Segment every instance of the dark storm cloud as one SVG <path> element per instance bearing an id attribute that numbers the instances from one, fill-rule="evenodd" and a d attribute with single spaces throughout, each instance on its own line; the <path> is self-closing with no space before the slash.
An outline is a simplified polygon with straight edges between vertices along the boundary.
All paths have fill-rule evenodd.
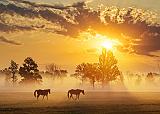
<path id="1" fill-rule="evenodd" d="M 67 36 L 73 37 L 77 37 L 80 33 L 89 29 L 93 30 L 96 33 L 102 34 L 114 38 L 118 38 L 126 44 L 118 49 L 122 50 L 120 51 L 125 51 L 138 54 L 150 56 L 156 56 L 151 54 L 152 52 L 160 50 L 160 25 L 154 21 L 150 22 L 149 20 L 151 19 L 152 13 L 145 17 L 144 11 L 141 11 L 135 8 L 129 8 L 124 10 L 124 9 L 109 7 L 104 11 L 91 9 L 86 6 L 85 2 L 78 2 L 73 4 L 69 6 L 57 5 L 39 4 L 27 1 L 19 0 L 8 0 L 8 4 L 0 4 L 0 15 L 2 14 L 14 16 L 16 15 L 24 18 L 28 18 L 40 20 L 44 20 L 48 23 L 49 22 L 50 27 L 52 26 L 52 28 L 49 28 L 47 24 L 42 24 L 32 25 L 28 21 L 28 26 L 21 24 L 17 25 L 16 21 L 10 25 L 6 22 L 6 18 L 3 18 L 3 16 L 0 16 L 0 31 L 6 32 L 10 31 L 13 32 L 19 30 L 35 30 L 39 29 L 46 30 L 50 29 L 50 32 L 53 32 Z M 59 26 L 60 30 L 55 27 L 55 24 Z M 150 13 L 149 11 L 145 14 Z M 23 21 L 27 21 L 27 19 Z"/>
<path id="2" fill-rule="evenodd" d="M 12 40 L 9 40 L 2 36 L 0 36 L 0 42 L 2 42 L 14 45 L 21 45 L 21 44 L 16 42 Z"/>

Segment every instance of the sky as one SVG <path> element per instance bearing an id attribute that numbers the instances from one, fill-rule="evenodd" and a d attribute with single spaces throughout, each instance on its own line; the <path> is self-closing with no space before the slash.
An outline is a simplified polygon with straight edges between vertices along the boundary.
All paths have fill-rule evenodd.
<path id="1" fill-rule="evenodd" d="M 85 3 L 87 6 L 87 8 L 94 8 L 89 10 L 88 14 L 86 16 L 86 12 L 82 11 L 83 7 L 79 4 L 75 6 L 73 5 L 80 0 L 63 0 L 59 1 L 55 0 L 30 0 L 26 3 L 20 0 L 14 0 L 16 1 L 8 0 L 0 0 L 0 4 L 3 6 L 0 9 L 0 53 L 1 51 L 0 68 L 2 69 L 10 65 L 9 64 L 10 60 L 14 60 L 21 65 L 26 57 L 32 57 L 39 65 L 40 69 L 44 70 L 45 66 L 50 63 L 55 63 L 66 69 L 70 72 L 74 72 L 75 66 L 83 62 L 98 62 L 98 58 L 101 52 L 100 50 L 101 46 L 100 41 L 91 37 L 95 37 L 84 33 L 90 29 L 94 32 L 110 38 L 114 38 L 118 39 L 124 43 L 125 45 L 118 50 L 114 50 L 114 54 L 118 60 L 118 65 L 122 71 L 145 72 L 151 71 L 155 72 L 158 71 L 158 65 L 160 58 L 157 56 L 160 56 L 160 45 L 159 47 L 160 39 L 160 26 L 154 24 L 159 22 L 159 11 L 160 1 L 156 0 L 86 0 Z M 128 30 L 127 32 L 127 27 L 132 25 L 123 24 L 126 30 L 125 31 L 113 28 L 115 27 L 113 26 L 122 28 L 110 22 L 108 27 L 103 23 L 101 21 L 97 15 L 99 13 L 94 14 L 94 9 L 96 12 L 99 6 L 101 6 L 103 11 L 107 7 L 116 6 L 122 8 L 134 7 L 133 14 L 135 10 L 136 11 L 141 13 L 145 17 L 152 15 L 153 20 L 150 21 L 155 22 L 151 27 L 147 25 L 139 24 L 136 23 L 135 26 L 131 27 L 131 32 Z M 39 6 L 35 4 L 48 4 L 49 6 Z M 69 6 L 68 10 L 72 13 L 69 13 L 62 8 L 66 8 Z M 75 15 L 78 15 L 77 11 L 81 11 L 82 13 L 79 17 Z M 85 17 L 92 14 L 93 17 Z M 144 10 L 150 13 L 143 13 Z M 151 19 L 149 18 L 143 18 L 144 20 Z M 135 50 L 133 51 L 131 50 L 131 46 Z M 56 7 L 52 8 L 50 6 L 55 6 L 56 3 Z M 7 5 L 12 3 L 12 6 Z M 34 3 L 34 4 L 29 4 L 27 3 Z M 138 27 L 142 27 L 142 29 Z"/>

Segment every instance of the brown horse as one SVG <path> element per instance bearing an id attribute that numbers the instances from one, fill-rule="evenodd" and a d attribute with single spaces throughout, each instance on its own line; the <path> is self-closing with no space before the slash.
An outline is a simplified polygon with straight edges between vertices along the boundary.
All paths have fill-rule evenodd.
<path id="1" fill-rule="evenodd" d="M 50 89 L 46 89 L 44 90 L 38 89 L 40 90 L 35 90 L 34 92 L 34 96 L 37 97 L 37 101 L 40 95 L 44 96 L 43 97 L 43 100 L 46 95 L 48 101 L 48 92 L 50 95 Z M 37 96 L 36 94 L 37 92 Z"/>
<path id="2" fill-rule="evenodd" d="M 84 96 L 84 93 L 85 95 L 84 90 L 78 89 L 74 89 L 76 90 L 72 89 L 68 91 L 68 96 L 69 100 L 70 98 L 74 99 L 72 95 L 76 95 L 76 96 L 75 100 L 79 99 L 80 94 L 81 92 Z"/>

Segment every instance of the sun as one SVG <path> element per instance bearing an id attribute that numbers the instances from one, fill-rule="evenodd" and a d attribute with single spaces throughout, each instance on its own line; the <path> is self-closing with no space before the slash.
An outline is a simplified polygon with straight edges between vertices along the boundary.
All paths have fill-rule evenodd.
<path id="1" fill-rule="evenodd" d="M 108 50 L 112 50 L 112 51 L 116 49 L 117 46 L 121 45 L 121 42 L 118 40 L 114 38 L 108 38 L 107 36 L 99 35 L 101 34 L 96 34 L 96 38 L 98 43 L 99 41 L 99 46 Z"/>
<path id="2" fill-rule="evenodd" d="M 107 41 L 102 42 L 101 46 L 104 48 L 106 48 L 108 50 L 112 50 L 114 47 L 114 43 L 110 40 L 105 40 Z"/>

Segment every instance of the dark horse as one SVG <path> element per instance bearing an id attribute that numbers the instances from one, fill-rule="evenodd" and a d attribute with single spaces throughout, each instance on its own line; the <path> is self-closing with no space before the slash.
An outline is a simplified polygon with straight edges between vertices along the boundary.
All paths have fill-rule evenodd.
<path id="1" fill-rule="evenodd" d="M 76 90 L 72 89 L 68 91 L 68 96 L 69 100 L 71 97 L 73 100 L 73 96 L 71 95 L 76 95 L 76 99 L 75 100 L 79 99 L 80 94 L 81 92 L 84 96 L 84 90 L 78 89 L 74 89 Z"/>
<path id="2" fill-rule="evenodd" d="M 43 97 L 43 100 L 46 95 L 48 101 L 48 92 L 50 95 L 50 89 L 46 89 L 44 90 L 38 89 L 40 90 L 35 90 L 34 92 L 34 96 L 37 97 L 37 101 L 40 95 L 44 96 Z M 37 96 L 36 94 L 37 92 Z"/>

